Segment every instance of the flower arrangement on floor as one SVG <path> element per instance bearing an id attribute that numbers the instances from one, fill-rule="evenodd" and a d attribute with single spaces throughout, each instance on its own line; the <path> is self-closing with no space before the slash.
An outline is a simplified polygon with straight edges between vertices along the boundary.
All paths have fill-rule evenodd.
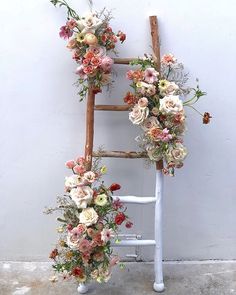
<path id="1" fill-rule="evenodd" d="M 112 19 L 111 12 L 107 12 L 104 8 L 100 13 L 93 12 L 81 17 L 63 0 L 50 0 L 54 6 L 63 6 L 67 8 L 67 17 L 68 19 L 65 25 L 60 28 L 60 32 L 59 34 L 61 38 L 69 40 L 67 47 L 72 53 L 72 57 L 78 65 L 75 72 L 79 77 L 77 83 L 79 89 L 78 93 L 83 101 L 90 84 L 93 85 L 93 91 L 95 94 L 102 91 L 102 86 L 109 85 L 112 80 L 112 71 L 113 59 L 106 54 L 110 51 L 116 54 L 115 47 L 118 40 L 122 43 L 126 40 L 126 35 L 122 32 L 114 33 L 108 22 Z"/>
<path id="2" fill-rule="evenodd" d="M 183 137 L 186 127 L 185 121 L 186 117 L 184 107 L 190 107 L 202 115 L 204 124 L 209 124 L 211 116 L 208 112 L 201 114 L 192 106 L 198 101 L 200 97 L 207 94 L 201 91 L 199 87 L 193 88 L 184 87 L 189 77 L 184 72 L 183 64 L 179 63 L 175 57 L 171 54 L 165 54 L 161 60 L 161 72 L 157 72 L 156 60 L 151 56 L 145 55 L 143 59 L 134 60 L 131 64 L 139 67 L 138 68 L 127 72 L 127 79 L 132 81 L 131 87 L 133 88 L 133 92 L 128 92 L 124 98 L 124 102 L 131 106 L 132 110 L 129 114 L 129 118 L 132 123 L 140 126 L 143 132 L 136 140 L 139 142 L 139 146 L 145 151 L 152 162 L 164 160 L 165 166 L 163 169 L 164 174 L 174 176 L 174 168 L 182 168 L 184 160 L 187 154 L 187 150 L 183 143 Z M 193 93 L 192 97 L 186 100 L 186 96 Z"/>
<path id="3" fill-rule="evenodd" d="M 110 187 L 106 187 L 101 180 L 102 175 L 107 171 L 105 166 L 99 167 L 99 164 L 95 160 L 92 171 L 86 171 L 86 163 L 84 157 L 80 157 L 76 160 L 71 160 L 66 163 L 66 167 L 72 170 L 73 174 L 65 179 L 65 195 L 62 197 L 58 197 L 56 208 L 47 208 L 45 213 L 50 214 L 56 211 L 60 211 L 63 216 L 56 218 L 62 224 L 58 229 L 60 236 L 57 246 L 50 254 L 50 258 L 54 260 L 54 270 L 62 275 L 64 279 L 74 277 L 78 282 L 83 283 L 93 280 L 100 282 L 107 282 L 111 275 L 111 268 L 118 263 L 119 258 L 112 255 L 111 240 L 117 236 L 119 226 L 123 224 L 128 228 L 132 228 L 132 223 L 125 213 L 126 209 L 119 199 L 112 199 L 113 192 L 120 189 L 120 184 L 113 183 Z M 56 277 L 52 278 L 55 282 Z"/>

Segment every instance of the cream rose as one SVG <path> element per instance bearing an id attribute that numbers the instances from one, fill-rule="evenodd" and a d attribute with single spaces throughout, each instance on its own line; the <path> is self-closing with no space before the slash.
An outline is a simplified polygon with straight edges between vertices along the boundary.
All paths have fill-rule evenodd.
<path id="1" fill-rule="evenodd" d="M 173 82 L 169 82 L 165 91 L 167 95 L 172 95 L 176 93 L 176 91 L 180 90 L 179 89 L 179 86 Z"/>
<path id="2" fill-rule="evenodd" d="M 78 21 L 78 26 L 81 31 L 82 29 L 82 33 L 92 33 L 94 34 L 96 29 L 102 24 L 102 20 L 98 19 L 95 13 L 90 13 L 84 18 Z"/>
<path id="3" fill-rule="evenodd" d="M 144 120 L 141 126 L 141 127 L 145 132 L 150 130 L 151 128 L 155 127 L 159 127 L 160 125 L 160 124 L 157 119 L 156 117 L 152 116 Z"/>
<path id="4" fill-rule="evenodd" d="M 80 213 L 79 220 L 80 218 L 80 223 L 85 224 L 87 226 L 89 226 L 93 224 L 97 223 L 98 217 L 98 216 L 96 212 L 93 208 L 85 208 L 87 209 L 82 209 L 84 210 Z"/>
<path id="5" fill-rule="evenodd" d="M 169 161 L 173 162 L 177 164 L 182 162 L 186 157 L 187 155 L 187 151 L 186 147 L 182 144 L 181 143 L 177 143 L 172 149 L 171 148 L 167 154 L 168 163 Z"/>
<path id="6" fill-rule="evenodd" d="M 141 108 L 140 107 L 138 104 L 136 104 L 133 109 L 132 112 L 129 113 L 129 120 L 134 124 L 139 125 L 147 118 L 149 113 L 149 109 L 147 107 Z"/>
<path id="7" fill-rule="evenodd" d="M 73 188 L 79 185 L 80 183 L 81 185 L 81 179 L 77 176 L 79 175 L 73 175 L 69 177 L 65 177 L 65 187 L 69 188 Z"/>
<path id="8" fill-rule="evenodd" d="M 151 161 L 158 161 L 162 159 L 162 156 L 158 148 L 159 147 L 154 147 L 156 148 L 149 149 L 148 148 L 147 153 Z"/>
<path id="9" fill-rule="evenodd" d="M 70 192 L 71 199 L 76 203 L 76 204 L 78 208 L 86 208 L 87 206 L 91 201 L 93 197 L 93 190 L 88 186 L 81 186 L 83 187 L 73 188 Z"/>
<path id="10" fill-rule="evenodd" d="M 181 100 L 180 100 L 178 95 L 169 95 L 171 96 L 166 96 L 162 99 L 160 101 L 160 108 L 159 108 L 162 113 L 169 114 L 175 114 L 183 110 L 183 104 Z"/>
<path id="11" fill-rule="evenodd" d="M 145 97 L 143 97 L 138 100 L 138 104 L 140 108 L 144 108 L 148 106 L 148 99 Z"/>

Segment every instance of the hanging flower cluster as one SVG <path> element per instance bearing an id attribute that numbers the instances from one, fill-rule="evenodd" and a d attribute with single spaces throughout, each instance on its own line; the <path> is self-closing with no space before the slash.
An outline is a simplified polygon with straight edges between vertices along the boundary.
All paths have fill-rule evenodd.
<path id="1" fill-rule="evenodd" d="M 132 110 L 129 114 L 129 118 L 132 123 L 140 126 L 143 132 L 137 139 L 141 148 L 146 152 L 151 161 L 157 161 L 164 160 L 166 165 L 163 169 L 164 173 L 173 176 L 175 168 L 182 168 L 184 160 L 187 154 L 187 150 L 183 143 L 183 136 L 186 129 L 185 121 L 186 117 L 184 107 L 191 107 L 199 113 L 193 106 L 198 100 L 202 96 L 206 94 L 200 90 L 198 85 L 196 88 L 186 88 L 187 76 L 184 72 L 183 65 L 171 54 L 165 54 L 161 60 L 161 73 L 157 71 L 155 60 L 152 56 L 146 56 L 142 59 L 135 60 L 130 64 L 138 66 L 135 70 L 129 70 L 126 78 L 132 81 L 131 87 L 133 88 L 133 92 L 128 92 L 124 98 L 124 102 L 131 106 Z M 209 123 L 211 116 L 206 111 L 203 115 L 203 124 Z M 189 99 L 185 98 L 193 92 L 193 96 Z"/>
<path id="2" fill-rule="evenodd" d="M 64 6 L 67 8 L 68 20 L 65 25 L 60 28 L 59 34 L 61 38 L 68 40 L 67 48 L 71 50 L 72 54 L 72 57 L 78 65 L 75 72 L 79 77 L 77 83 L 79 90 L 79 94 L 82 101 L 86 94 L 89 86 L 89 85 L 93 85 L 93 90 L 95 94 L 102 91 L 102 86 L 111 84 L 112 78 L 112 71 L 113 59 L 106 54 L 110 51 L 116 53 L 115 50 L 116 44 L 119 40 L 122 44 L 126 39 L 126 35 L 122 32 L 114 33 L 109 24 L 112 15 L 104 10 L 100 13 L 92 12 L 81 18 L 64 0 L 50 0 L 55 6 Z"/>
<path id="3" fill-rule="evenodd" d="M 62 224 L 58 229 L 60 236 L 57 246 L 51 252 L 49 257 L 54 260 L 53 269 L 65 278 L 69 278 L 73 277 L 80 283 L 87 282 L 91 280 L 95 280 L 99 282 L 107 282 L 111 275 L 111 270 L 114 265 L 118 263 L 119 258 L 112 255 L 111 240 L 115 241 L 118 231 L 118 227 L 123 224 L 128 228 L 132 228 L 132 223 L 125 213 L 126 209 L 119 199 L 112 199 L 113 192 L 120 189 L 120 184 L 114 183 L 108 188 L 99 180 L 106 171 L 106 166 L 99 167 L 96 163 L 91 171 L 86 171 L 86 163 L 84 158 L 80 157 L 76 160 L 71 160 L 66 163 L 66 167 L 72 170 L 73 174 L 65 179 L 65 193 L 64 197 L 59 197 L 57 207 L 53 208 L 47 208 L 45 213 L 49 214 L 55 211 L 60 211 L 63 215 L 57 219 Z"/>

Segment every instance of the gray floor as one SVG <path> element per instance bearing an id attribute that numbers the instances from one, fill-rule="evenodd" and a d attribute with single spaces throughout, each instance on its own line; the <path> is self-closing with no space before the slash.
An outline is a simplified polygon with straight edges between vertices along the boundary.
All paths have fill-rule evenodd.
<path id="1" fill-rule="evenodd" d="M 212 263 L 208 262 L 200 263 L 184 263 L 164 263 L 164 270 L 166 291 L 162 295 L 227 295 L 236 294 L 236 262 L 222 262 Z M 30 294 L 37 295 L 58 295 L 62 294 L 71 295 L 78 294 L 76 290 L 77 286 L 75 282 L 62 282 L 52 283 L 48 281 L 51 274 L 49 263 L 36 263 L 2 262 L 0 265 L 0 295 L 10 295 Z M 88 294 L 93 295 L 134 295 L 158 294 L 152 291 L 153 275 L 153 264 L 149 263 L 127 263 L 124 270 L 117 269 L 113 272 L 113 276 L 108 284 L 94 284 L 90 286 L 90 290 Z"/>

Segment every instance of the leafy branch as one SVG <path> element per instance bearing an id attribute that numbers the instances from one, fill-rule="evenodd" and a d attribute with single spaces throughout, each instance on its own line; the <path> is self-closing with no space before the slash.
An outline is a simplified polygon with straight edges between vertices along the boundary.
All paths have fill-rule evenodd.
<path id="1" fill-rule="evenodd" d="M 81 19 L 80 18 L 77 13 L 73 10 L 65 0 L 50 0 L 51 4 L 52 3 L 56 8 L 58 4 L 59 7 L 62 7 L 63 6 L 67 8 L 67 17 L 68 19 L 73 18 L 77 20 Z"/>

